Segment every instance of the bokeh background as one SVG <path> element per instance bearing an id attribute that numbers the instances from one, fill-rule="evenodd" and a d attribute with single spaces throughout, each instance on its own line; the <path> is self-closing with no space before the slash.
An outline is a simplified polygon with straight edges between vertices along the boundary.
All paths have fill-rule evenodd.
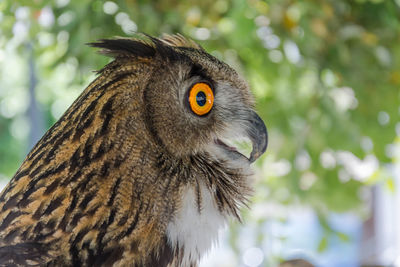
<path id="1" fill-rule="evenodd" d="M 202 266 L 277 266 L 284 260 L 303 258 L 318 266 L 400 266 L 400 195 L 399 190 L 400 164 L 400 0 L 318 0 L 306 1 L 284 0 L 206 0 L 198 1 L 162 0 L 158 1 L 132 0 L 98 1 L 78 0 L 1 0 L 0 5 L 0 182 L 3 187 L 15 172 L 27 153 L 48 128 L 57 120 L 72 102 L 95 77 L 95 71 L 111 60 L 84 44 L 103 38 L 132 35 L 137 31 L 157 36 L 163 33 L 180 33 L 195 40 L 213 55 L 235 67 L 248 81 L 257 100 L 257 109 L 269 128 L 270 142 L 268 151 L 256 164 L 256 190 L 250 210 L 244 210 L 244 224 L 231 223 L 228 230 L 221 234 L 221 244 L 202 262 Z"/>

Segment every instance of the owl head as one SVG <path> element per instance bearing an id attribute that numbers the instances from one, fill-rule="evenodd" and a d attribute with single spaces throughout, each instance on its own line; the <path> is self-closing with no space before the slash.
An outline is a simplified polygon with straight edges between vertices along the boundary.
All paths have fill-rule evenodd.
<path id="1" fill-rule="evenodd" d="M 110 72 L 114 69 L 130 71 L 133 67 L 141 76 L 140 84 L 135 84 L 131 87 L 143 91 L 143 96 L 139 103 L 144 107 L 146 127 L 158 145 L 176 157 L 183 157 L 208 151 L 210 155 L 217 155 L 225 160 L 239 160 L 246 164 L 254 161 L 265 152 L 268 140 L 266 127 L 254 110 L 254 101 L 248 86 L 244 80 L 231 67 L 204 51 L 202 47 L 180 35 L 166 35 L 159 39 L 148 36 L 131 39 L 106 39 L 91 45 L 102 48 L 101 52 L 113 56 L 116 60 L 100 72 Z M 234 147 L 229 145 L 225 142 L 232 139 L 247 139 L 251 141 L 253 149 L 249 157 L 244 156 Z"/>

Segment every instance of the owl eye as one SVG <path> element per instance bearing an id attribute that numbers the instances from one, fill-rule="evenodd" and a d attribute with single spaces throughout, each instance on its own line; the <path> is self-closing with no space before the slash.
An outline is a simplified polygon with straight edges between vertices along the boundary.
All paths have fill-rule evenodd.
<path id="1" fill-rule="evenodd" d="M 206 83 L 201 82 L 194 84 L 191 88 L 189 94 L 189 102 L 191 110 L 195 113 L 195 114 L 200 116 L 205 115 L 210 112 L 210 111 L 213 106 L 214 98 L 213 90 L 212 92 L 211 86 Z"/>

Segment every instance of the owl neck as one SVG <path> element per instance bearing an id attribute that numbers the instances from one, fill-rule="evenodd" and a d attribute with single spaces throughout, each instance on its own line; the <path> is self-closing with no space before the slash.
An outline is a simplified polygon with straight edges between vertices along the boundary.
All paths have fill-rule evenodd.
<path id="1" fill-rule="evenodd" d="M 239 208 L 247 203 L 245 203 L 250 191 L 247 183 L 248 177 L 242 169 L 235 169 L 228 166 L 232 166 L 226 162 L 219 161 L 206 154 L 201 154 L 182 159 L 176 162 L 170 161 L 169 168 L 171 177 L 180 176 L 181 184 L 179 191 L 179 195 L 174 212 L 167 225 L 166 234 L 168 240 L 167 244 L 173 256 L 173 266 L 195 266 L 200 259 L 211 247 L 217 240 L 219 231 L 223 229 L 229 216 L 233 216 L 239 219 Z M 163 162 L 164 169 L 167 162 Z"/>
<path id="2" fill-rule="evenodd" d="M 156 165 L 159 169 L 159 172 L 163 174 L 165 192 L 171 191 L 170 194 L 176 194 L 176 188 L 189 188 L 194 190 L 196 201 L 196 209 L 200 212 L 202 208 L 201 195 L 202 190 L 210 193 L 210 197 L 220 213 L 229 216 L 233 216 L 240 221 L 239 210 L 242 206 L 246 206 L 248 199 L 252 192 L 249 183 L 252 173 L 246 168 L 232 166 L 241 166 L 224 160 L 220 160 L 206 153 L 202 153 L 189 156 L 185 158 L 174 159 L 161 153 L 156 161 Z M 183 192 L 180 192 L 180 201 L 183 197 Z"/>

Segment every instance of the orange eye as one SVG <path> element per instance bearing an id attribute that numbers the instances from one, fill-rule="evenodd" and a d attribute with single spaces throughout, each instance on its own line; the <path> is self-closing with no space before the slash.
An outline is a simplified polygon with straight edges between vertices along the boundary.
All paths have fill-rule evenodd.
<path id="1" fill-rule="evenodd" d="M 199 82 L 193 85 L 189 93 L 189 102 L 191 110 L 196 114 L 200 116 L 205 115 L 210 111 L 213 106 L 214 99 L 214 95 L 212 90 L 210 86 L 208 84 Z"/>

